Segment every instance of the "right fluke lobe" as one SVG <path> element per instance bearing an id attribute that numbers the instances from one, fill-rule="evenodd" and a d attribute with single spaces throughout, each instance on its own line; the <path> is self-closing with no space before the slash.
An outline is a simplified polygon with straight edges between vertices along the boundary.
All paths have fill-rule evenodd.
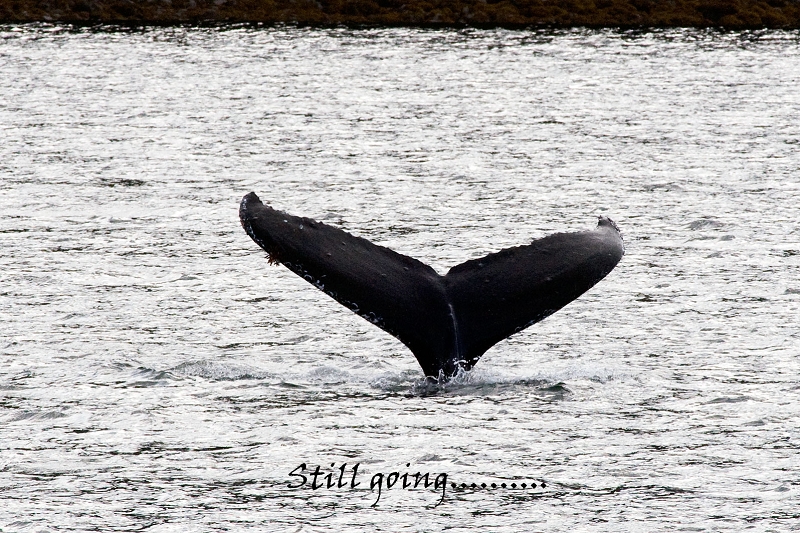
<path id="1" fill-rule="evenodd" d="M 322 223 L 281 212 L 263 204 L 254 192 L 243 197 L 240 208 L 240 220 L 247 234 L 268 253 L 270 261 L 282 264 L 348 308 L 396 337 L 413 352 L 427 377 L 449 378 L 461 368 L 469 370 L 485 351 L 501 340 L 545 318 L 582 294 L 608 274 L 624 255 L 621 235 L 612 220 L 601 217 L 596 230 L 551 235 L 527 245 L 507 249 L 454 267 L 444 277 L 419 261 Z"/>

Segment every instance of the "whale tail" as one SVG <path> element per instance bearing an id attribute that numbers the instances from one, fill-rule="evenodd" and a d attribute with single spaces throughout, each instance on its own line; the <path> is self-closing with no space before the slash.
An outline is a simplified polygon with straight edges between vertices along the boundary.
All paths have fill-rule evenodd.
<path id="1" fill-rule="evenodd" d="M 457 265 L 443 277 L 422 262 L 320 222 L 283 213 L 263 204 L 254 192 L 243 197 L 240 207 L 240 220 L 245 231 L 268 254 L 270 261 L 282 264 L 345 306 L 397 338 L 413 352 L 427 377 L 452 377 L 461 368 L 469 370 L 490 347 L 509 336 L 545 318 L 581 295 L 608 274 L 625 254 L 620 231 L 610 219 L 601 216 L 596 230 L 573 233 L 560 233 Z"/>

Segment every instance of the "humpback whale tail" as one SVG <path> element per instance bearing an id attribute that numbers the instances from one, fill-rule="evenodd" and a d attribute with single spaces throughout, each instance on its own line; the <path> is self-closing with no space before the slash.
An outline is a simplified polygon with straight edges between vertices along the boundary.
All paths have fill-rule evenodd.
<path id="1" fill-rule="evenodd" d="M 609 219 L 601 216 L 596 230 L 552 235 L 534 241 L 529 245 L 510 248 L 455 266 L 443 277 L 424 263 L 312 219 L 292 216 L 263 204 L 254 192 L 244 196 L 240 206 L 240 220 L 245 231 L 268 254 L 270 261 L 282 264 L 345 306 L 397 338 L 413 352 L 427 377 L 452 377 L 461 368 L 469 370 L 490 347 L 509 336 L 547 317 L 578 297 L 607 275 L 625 254 L 619 228 Z"/>

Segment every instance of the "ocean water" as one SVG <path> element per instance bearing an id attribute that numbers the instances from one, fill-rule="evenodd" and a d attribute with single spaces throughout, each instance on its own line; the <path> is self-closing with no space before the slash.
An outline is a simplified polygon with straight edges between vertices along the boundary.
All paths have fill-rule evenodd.
<path id="1" fill-rule="evenodd" d="M 0 28 L 0 532 L 88 531 L 387 531 L 790 531 L 800 527 L 800 33 L 675 30 L 656 32 L 257 28 L 72 28 L 34 25 Z M 272 266 L 238 224 L 238 201 L 250 190 L 278 209 L 324 221 L 426 262 L 442 273 L 460 262 L 556 232 L 591 229 L 600 214 L 612 217 L 624 232 L 626 255 L 610 276 L 563 310 L 490 349 L 472 371 L 445 385 L 427 384 L 413 356 L 403 345 L 280 266 Z"/>

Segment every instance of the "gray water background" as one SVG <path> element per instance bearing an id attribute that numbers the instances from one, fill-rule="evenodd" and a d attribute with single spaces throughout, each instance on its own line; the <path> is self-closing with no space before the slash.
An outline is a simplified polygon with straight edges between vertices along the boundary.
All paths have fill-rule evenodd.
<path id="1" fill-rule="evenodd" d="M 441 31 L 408 29 L 190 28 L 75 30 L 53 26 L 0 26 L 0 531 L 29 531 L 786 531 L 800 528 L 798 310 L 800 299 L 800 35 L 796 32 Z M 238 225 L 238 200 L 251 189 L 276 208 L 316 218 L 429 263 L 441 273 L 462 261 L 552 233 L 593 228 L 598 214 L 610 215 L 624 231 L 627 254 L 608 278 L 560 312 L 489 350 L 472 372 L 443 387 L 427 386 L 413 356 L 398 342 L 283 268 L 271 265 Z M 361 464 L 364 485 L 378 471 L 448 473 L 448 483 L 547 482 L 535 489 L 448 490 L 443 504 L 434 490 L 384 490 L 378 506 L 370 489 L 288 489 L 290 471 L 300 465 Z"/>

